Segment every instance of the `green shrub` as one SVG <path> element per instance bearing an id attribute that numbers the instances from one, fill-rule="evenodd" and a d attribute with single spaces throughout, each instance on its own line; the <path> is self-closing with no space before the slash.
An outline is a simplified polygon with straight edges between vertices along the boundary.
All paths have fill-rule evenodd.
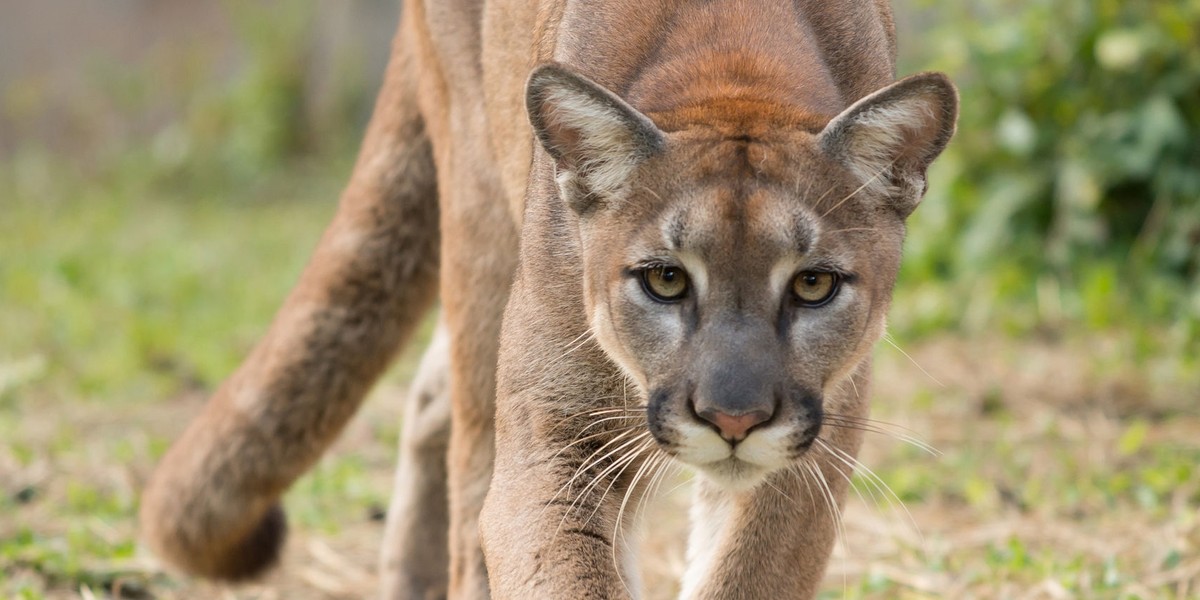
<path id="1" fill-rule="evenodd" d="M 1165 324 L 1184 322 L 1193 340 L 1200 315 L 1200 42 L 1200 2 L 1097 0 L 975 0 L 961 4 L 918 0 L 929 27 L 905 40 L 916 49 L 912 64 L 949 72 L 961 89 L 962 105 L 959 134 L 931 174 L 931 192 L 915 217 L 905 276 L 914 279 L 956 280 L 991 304 L 1026 299 L 1040 311 L 1028 324 L 1040 325 L 1054 318 L 1079 319 L 1096 328 L 1129 321 L 1131 314 Z M 991 274 L 1009 272 L 1012 266 L 1022 275 L 1017 282 L 994 281 Z M 966 319 L 973 302 L 945 308 Z"/>

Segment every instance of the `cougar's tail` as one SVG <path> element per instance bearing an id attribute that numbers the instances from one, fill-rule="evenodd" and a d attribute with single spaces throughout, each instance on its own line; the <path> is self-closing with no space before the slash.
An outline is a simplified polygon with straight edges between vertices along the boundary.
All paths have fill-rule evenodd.
<path id="1" fill-rule="evenodd" d="M 399 33 L 377 104 L 353 175 L 333 219 L 299 281 L 276 316 L 268 333 L 163 458 L 142 496 L 140 517 L 143 540 L 161 557 L 192 575 L 231 580 L 254 577 L 277 560 L 287 528 L 278 500 L 287 487 L 313 464 L 357 409 L 361 400 L 429 307 L 437 288 L 439 234 L 436 180 L 430 145 L 418 109 L 410 32 Z"/>

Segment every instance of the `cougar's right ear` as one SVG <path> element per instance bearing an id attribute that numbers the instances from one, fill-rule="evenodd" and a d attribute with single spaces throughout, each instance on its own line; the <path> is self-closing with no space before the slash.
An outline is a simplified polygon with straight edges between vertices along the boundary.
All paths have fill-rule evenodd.
<path id="1" fill-rule="evenodd" d="M 526 88 L 526 104 L 533 129 L 544 148 L 557 163 L 559 187 L 564 198 L 576 212 L 583 214 L 595 207 L 597 203 L 620 198 L 626 191 L 628 181 L 637 166 L 664 148 L 665 136 L 651 120 L 605 88 L 559 64 L 551 63 L 539 66 L 532 72 Z"/>

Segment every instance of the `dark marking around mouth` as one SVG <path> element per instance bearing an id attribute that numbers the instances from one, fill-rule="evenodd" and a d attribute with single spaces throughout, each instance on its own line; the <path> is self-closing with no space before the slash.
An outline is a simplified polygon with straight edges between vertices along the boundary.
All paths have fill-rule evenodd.
<path id="1" fill-rule="evenodd" d="M 663 447 L 669 449 L 677 445 L 676 441 L 672 439 L 674 431 L 666 425 L 673 411 L 669 405 L 670 395 L 666 389 L 660 389 L 651 394 L 646 407 L 648 429 L 655 440 Z"/>

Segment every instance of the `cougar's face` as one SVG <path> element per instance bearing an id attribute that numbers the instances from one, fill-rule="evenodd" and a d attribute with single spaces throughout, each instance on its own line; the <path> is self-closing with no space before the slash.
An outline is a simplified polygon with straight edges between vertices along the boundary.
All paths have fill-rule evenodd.
<path id="1" fill-rule="evenodd" d="M 882 331 L 882 321 L 897 266 L 902 225 L 898 218 L 865 213 L 850 179 L 839 180 L 814 151 L 783 153 L 765 144 L 743 141 L 680 142 L 683 148 L 668 150 L 659 164 L 650 163 L 617 212 L 595 214 L 582 222 L 589 321 L 601 345 L 644 392 L 649 429 L 662 449 L 730 488 L 753 485 L 772 471 L 788 467 L 814 443 L 826 413 L 843 410 L 828 401 L 847 380 Z"/>
<path id="2" fill-rule="evenodd" d="M 920 73 L 864 97 L 825 124 L 789 113 L 770 123 L 759 113 L 679 123 L 660 113 L 665 129 L 610 91 L 560 65 L 548 64 L 533 71 L 527 89 L 527 106 L 533 129 L 554 166 L 560 196 L 578 223 L 585 308 L 590 327 L 605 352 L 641 388 L 649 429 L 662 449 L 731 489 L 753 486 L 773 471 L 789 467 L 816 442 L 826 419 L 861 401 L 850 378 L 880 335 L 899 261 L 905 219 L 923 195 L 926 169 L 952 136 L 957 110 L 957 93 L 944 75 Z"/>

